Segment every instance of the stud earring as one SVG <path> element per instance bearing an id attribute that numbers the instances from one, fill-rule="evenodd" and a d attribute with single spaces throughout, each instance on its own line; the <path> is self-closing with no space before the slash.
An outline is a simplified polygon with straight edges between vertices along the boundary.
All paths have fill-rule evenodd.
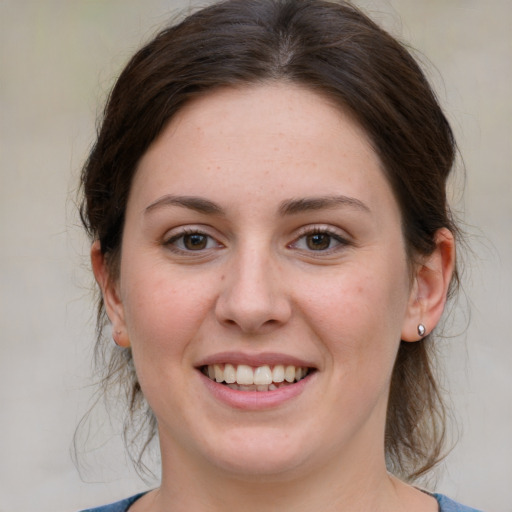
<path id="1" fill-rule="evenodd" d="M 423 337 L 425 335 L 426 329 L 424 325 L 420 323 L 419 325 L 418 323 L 417 331 L 419 335 L 419 336 Z"/>

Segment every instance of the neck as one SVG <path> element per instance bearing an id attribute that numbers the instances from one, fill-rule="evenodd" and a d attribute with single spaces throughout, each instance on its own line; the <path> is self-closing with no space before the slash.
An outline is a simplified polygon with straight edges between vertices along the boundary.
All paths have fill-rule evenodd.
<path id="1" fill-rule="evenodd" d="M 245 475 L 209 466 L 203 461 L 185 461 L 176 452 L 170 453 L 162 446 L 163 464 L 162 486 L 153 496 L 154 504 L 147 510 L 163 512 L 172 504 L 172 510 L 177 512 L 241 510 L 245 512 L 278 511 L 310 512 L 316 509 L 324 512 L 400 510 L 396 484 L 386 471 L 383 452 L 381 457 L 376 457 L 370 448 L 366 457 L 354 458 L 351 453 L 341 458 L 347 461 L 363 461 L 357 465 L 340 461 L 339 455 L 318 467 L 309 467 L 305 470 L 298 468 L 285 474 L 259 475 Z"/>

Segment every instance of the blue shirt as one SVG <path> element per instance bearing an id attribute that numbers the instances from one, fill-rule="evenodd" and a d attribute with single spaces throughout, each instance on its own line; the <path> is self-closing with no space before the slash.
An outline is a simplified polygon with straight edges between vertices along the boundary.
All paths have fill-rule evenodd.
<path id="1" fill-rule="evenodd" d="M 138 498 L 142 497 L 146 493 L 141 493 L 136 495 L 109 505 L 102 506 L 97 508 L 88 509 L 81 512 L 127 512 L 129 508 Z M 472 508 L 468 507 L 456 502 L 445 496 L 440 494 L 432 494 L 432 496 L 436 498 L 439 504 L 439 512 L 482 512 Z"/>

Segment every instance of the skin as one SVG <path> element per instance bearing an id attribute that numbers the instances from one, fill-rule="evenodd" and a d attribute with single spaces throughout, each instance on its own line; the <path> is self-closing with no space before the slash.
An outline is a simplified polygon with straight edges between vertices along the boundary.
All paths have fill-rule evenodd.
<path id="1" fill-rule="evenodd" d="M 394 479 L 386 472 L 383 439 L 390 378 L 400 339 L 415 342 L 420 321 L 431 331 L 442 313 L 454 260 L 453 239 L 446 229 L 437 233 L 437 250 L 413 266 L 407 261 L 399 208 L 364 132 L 351 117 L 314 92 L 291 84 L 275 84 L 217 90 L 190 103 L 175 116 L 140 161 L 127 206 L 119 278 L 112 280 L 97 242 L 92 249 L 93 269 L 102 290 L 118 344 L 131 347 L 140 384 L 158 420 L 163 470 L 161 487 L 133 504 L 131 511 L 164 511 L 171 503 L 174 510 L 266 510 L 437 511 L 435 499 Z M 235 407 L 213 395 L 198 367 L 210 358 L 256 358 L 271 353 L 274 359 L 296 357 L 315 370 L 297 394 L 270 407 Z"/>

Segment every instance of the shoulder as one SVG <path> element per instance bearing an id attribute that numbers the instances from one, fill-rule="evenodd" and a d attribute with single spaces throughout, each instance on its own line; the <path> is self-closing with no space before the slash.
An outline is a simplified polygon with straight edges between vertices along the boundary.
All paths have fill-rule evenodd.
<path id="1" fill-rule="evenodd" d="M 108 505 L 100 506 L 101 507 L 92 508 L 81 511 L 82 512 L 126 512 L 131 505 L 138 499 L 146 493 L 139 493 L 139 494 Z"/>
<path id="2" fill-rule="evenodd" d="M 141 493 L 129 498 L 107 505 L 84 510 L 81 512 L 126 512 L 131 505 L 146 493 Z M 441 494 L 432 494 L 437 500 L 439 504 L 439 512 L 481 512 L 479 510 L 460 504 Z"/>
<path id="3" fill-rule="evenodd" d="M 439 511 L 442 512 L 482 512 L 478 510 L 461 504 L 460 504 L 441 494 L 432 494 L 437 500 L 439 504 Z"/>

